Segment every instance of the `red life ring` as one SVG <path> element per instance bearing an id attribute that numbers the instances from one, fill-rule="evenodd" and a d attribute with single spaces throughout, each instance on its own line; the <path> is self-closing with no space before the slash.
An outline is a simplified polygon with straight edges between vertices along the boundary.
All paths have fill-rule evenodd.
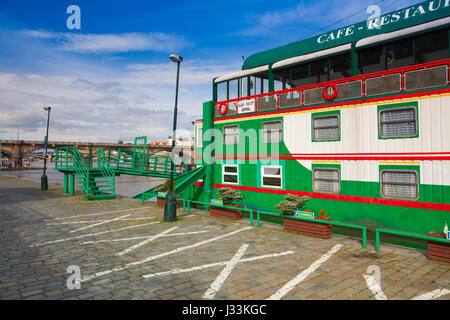
<path id="1" fill-rule="evenodd" d="M 323 91 L 322 92 L 323 96 L 325 99 L 330 101 L 335 99 L 338 93 L 338 87 L 334 84 L 330 84 L 328 85 L 323 87 Z"/>
<path id="2" fill-rule="evenodd" d="M 228 111 L 228 104 L 224 103 L 223 103 L 219 105 L 218 110 L 221 115 L 225 115 Z"/>

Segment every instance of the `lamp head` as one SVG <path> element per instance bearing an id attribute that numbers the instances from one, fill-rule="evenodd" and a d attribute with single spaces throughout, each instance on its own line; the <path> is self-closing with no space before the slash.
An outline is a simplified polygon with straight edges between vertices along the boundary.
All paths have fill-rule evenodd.
<path id="1" fill-rule="evenodd" d="M 51 109 L 51 107 L 44 107 L 43 109 L 47 111 L 50 111 Z"/>
<path id="2" fill-rule="evenodd" d="M 175 62 L 179 63 L 183 61 L 183 57 L 182 57 L 178 55 L 173 54 L 168 58 L 174 62 Z"/>

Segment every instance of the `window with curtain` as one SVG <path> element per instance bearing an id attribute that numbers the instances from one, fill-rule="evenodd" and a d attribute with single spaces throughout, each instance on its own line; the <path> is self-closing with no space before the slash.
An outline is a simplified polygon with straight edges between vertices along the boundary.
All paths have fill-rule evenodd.
<path id="1" fill-rule="evenodd" d="M 339 140 L 340 136 L 339 129 L 339 115 L 335 114 L 333 115 L 313 116 L 312 123 L 313 128 L 312 132 L 314 141 L 326 140 Z"/>
<path id="2" fill-rule="evenodd" d="M 266 122 L 262 124 L 262 134 L 263 142 L 266 143 L 277 143 L 282 141 L 282 121 L 269 121 L 271 122 Z"/>
<path id="3" fill-rule="evenodd" d="M 389 198 L 405 199 L 410 200 L 414 200 L 418 199 L 419 194 L 419 190 L 418 175 L 417 171 L 409 170 L 381 170 L 381 193 L 382 197 Z"/>
<path id="4" fill-rule="evenodd" d="M 340 189 L 340 174 L 339 169 L 333 168 L 313 168 L 313 189 L 315 192 L 334 193 L 339 193 Z"/>
<path id="5" fill-rule="evenodd" d="M 379 118 L 379 133 L 380 137 L 384 138 L 388 138 L 393 137 L 393 138 L 402 137 L 413 137 L 417 135 L 417 111 L 415 107 L 404 107 L 400 108 L 385 109 L 380 111 Z"/>

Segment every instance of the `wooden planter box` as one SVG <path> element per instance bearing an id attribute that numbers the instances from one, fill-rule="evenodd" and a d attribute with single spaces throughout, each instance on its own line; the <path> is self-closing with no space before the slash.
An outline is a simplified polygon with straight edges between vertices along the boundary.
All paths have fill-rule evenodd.
<path id="1" fill-rule="evenodd" d="M 165 198 L 157 197 L 157 205 L 160 206 L 165 207 Z M 177 208 L 181 208 L 182 206 L 182 201 L 178 200 L 177 203 Z"/>
<path id="2" fill-rule="evenodd" d="M 440 260 L 440 261 L 449 262 L 450 264 L 450 240 L 448 244 L 447 244 L 440 242 L 427 241 L 428 247 L 427 254 L 429 259 Z M 442 234 L 434 232 L 431 232 L 427 234 L 428 236 L 440 238 L 445 239 L 445 236 Z"/>
<path id="3" fill-rule="evenodd" d="M 241 220 L 242 218 L 242 214 L 241 210 L 236 209 L 230 209 L 226 208 L 218 207 L 211 205 L 210 208 L 210 215 L 212 216 L 224 218 L 234 220 Z M 223 204 L 226 206 L 241 208 L 241 204 Z"/>
<path id="4" fill-rule="evenodd" d="M 324 239 L 331 238 L 332 234 L 331 229 L 331 225 L 320 223 L 316 223 L 313 221 L 320 218 L 316 218 L 310 221 L 297 220 L 299 219 L 284 218 L 284 231 L 288 232 L 292 232 L 305 235 Z M 325 218 L 321 220 L 331 221 L 331 218 Z"/>

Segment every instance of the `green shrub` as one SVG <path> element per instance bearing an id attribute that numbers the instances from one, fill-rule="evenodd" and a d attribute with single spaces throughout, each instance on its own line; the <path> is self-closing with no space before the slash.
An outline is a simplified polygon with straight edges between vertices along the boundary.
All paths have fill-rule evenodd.
<path id="1" fill-rule="evenodd" d="M 283 214 L 288 215 L 293 215 L 294 210 L 298 209 L 299 210 L 303 210 L 303 206 L 304 207 L 306 202 L 310 199 L 308 196 L 303 196 L 301 197 L 290 194 L 289 194 L 285 196 L 285 201 L 281 201 L 278 205 L 275 205 L 275 208 L 282 212 Z"/>
<path id="2" fill-rule="evenodd" d="M 224 203 L 229 203 L 235 201 L 239 201 L 243 199 L 244 198 L 242 194 L 239 192 L 233 189 L 229 188 L 220 188 L 217 193 L 218 193 L 219 197 L 223 200 Z"/>

